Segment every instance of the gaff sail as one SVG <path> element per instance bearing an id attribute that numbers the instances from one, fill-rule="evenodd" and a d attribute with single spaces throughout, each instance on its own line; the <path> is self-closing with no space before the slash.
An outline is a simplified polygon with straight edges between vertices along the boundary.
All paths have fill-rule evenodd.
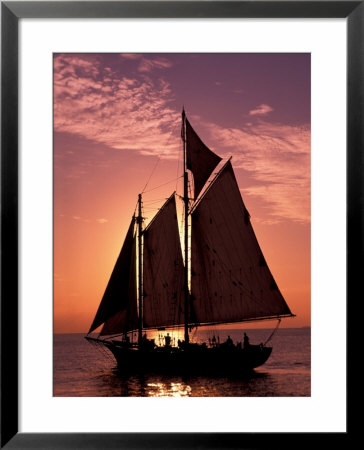
<path id="1" fill-rule="evenodd" d="M 252 227 L 249 214 L 243 202 L 241 195 L 230 161 L 228 161 L 198 202 L 192 213 L 191 274 L 191 287 L 193 307 L 198 323 L 219 323 L 236 322 L 266 317 L 291 315 L 291 312 L 278 288 L 266 263 Z"/>
<path id="2" fill-rule="evenodd" d="M 184 322 L 183 304 L 184 286 L 184 268 L 179 233 L 177 218 L 175 195 L 173 194 L 166 202 L 144 231 L 143 238 L 143 327 L 152 328 L 178 325 Z"/>

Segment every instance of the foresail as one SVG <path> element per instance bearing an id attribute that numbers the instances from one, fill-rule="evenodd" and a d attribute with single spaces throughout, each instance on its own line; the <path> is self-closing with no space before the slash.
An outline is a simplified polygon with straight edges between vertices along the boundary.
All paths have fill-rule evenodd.
<path id="1" fill-rule="evenodd" d="M 117 313 L 106 321 L 100 332 L 100 336 L 106 336 L 123 334 L 127 331 L 127 309 L 123 309 L 123 310 Z"/>
<path id="2" fill-rule="evenodd" d="M 175 197 L 174 193 L 163 206 L 148 227 L 144 230 L 143 261 L 143 324 L 145 328 L 154 328 L 177 325 L 183 323 L 184 317 L 182 305 L 183 303 L 184 269 L 180 241 L 177 218 Z"/>
<path id="3" fill-rule="evenodd" d="M 196 199 L 203 188 L 206 182 L 215 168 L 221 160 L 221 158 L 210 150 L 201 140 L 192 127 L 186 118 L 186 156 L 187 168 L 193 173 L 194 183 L 194 198 Z"/>
<path id="4" fill-rule="evenodd" d="M 121 303 L 125 305 L 121 311 L 119 311 L 105 322 L 100 334 L 101 336 L 117 334 L 123 334 L 129 331 L 136 329 L 138 325 L 137 300 L 136 279 L 136 238 L 134 237 L 132 250 L 131 261 L 129 276 L 129 286 L 127 295 Z"/>
<path id="5" fill-rule="evenodd" d="M 250 216 L 243 202 L 230 161 L 224 167 L 205 193 L 192 213 L 192 228 L 191 279 L 192 304 L 198 323 L 221 323 L 242 321 L 268 317 L 290 315 L 291 313 L 283 297 L 278 288 L 266 263 L 250 222 Z"/>
<path id="6" fill-rule="evenodd" d="M 130 276 L 133 269 L 133 249 L 135 245 L 134 242 L 134 216 L 131 222 L 123 245 L 120 253 L 118 257 L 105 291 L 94 320 L 90 328 L 89 333 L 93 331 L 116 314 L 128 307 L 130 291 Z"/>

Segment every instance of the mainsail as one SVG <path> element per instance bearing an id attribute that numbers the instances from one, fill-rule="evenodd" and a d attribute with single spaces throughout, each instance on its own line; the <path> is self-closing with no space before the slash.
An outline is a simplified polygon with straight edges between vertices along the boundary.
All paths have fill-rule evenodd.
<path id="1" fill-rule="evenodd" d="M 292 315 L 274 280 L 272 275 L 266 263 L 250 222 L 250 216 L 244 204 L 229 160 L 203 195 L 192 212 L 191 279 L 192 304 L 198 323 L 220 323 L 235 322 L 263 318 Z"/>
<path id="2" fill-rule="evenodd" d="M 97 312 L 93 322 L 90 328 L 89 333 L 93 331 L 106 321 L 105 327 L 116 328 L 111 326 L 112 322 L 117 319 L 116 314 L 120 322 L 122 315 L 126 321 L 127 317 L 132 319 L 133 313 L 132 301 L 135 296 L 136 287 L 135 286 L 135 249 L 134 226 L 135 220 L 133 216 L 125 240 L 111 275 L 107 286 Z M 124 326 L 130 329 L 130 325 L 119 323 L 118 333 L 123 330 Z M 103 329 L 101 334 L 111 334 L 116 332 L 110 329 L 111 333 L 106 333 Z"/>
<path id="3" fill-rule="evenodd" d="M 143 258 L 143 320 L 145 328 L 170 326 L 182 324 L 184 320 L 183 308 L 184 270 L 177 219 L 175 195 L 173 194 L 165 203 L 149 225 L 144 231 Z"/>

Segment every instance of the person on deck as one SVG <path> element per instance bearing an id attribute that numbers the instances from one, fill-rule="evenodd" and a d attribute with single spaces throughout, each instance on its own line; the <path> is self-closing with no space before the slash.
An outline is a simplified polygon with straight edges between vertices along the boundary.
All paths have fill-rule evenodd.
<path id="1" fill-rule="evenodd" d="M 233 342 L 229 334 L 228 337 L 226 341 L 226 343 L 228 346 L 232 346 L 233 344 Z"/>
<path id="2" fill-rule="evenodd" d="M 213 335 L 212 340 L 212 346 L 215 347 L 216 347 L 216 339 L 215 335 Z"/>
<path id="3" fill-rule="evenodd" d="M 249 342 L 249 338 L 245 332 L 244 333 L 244 337 L 243 342 L 244 348 L 245 348 L 249 347 L 250 343 Z"/>
<path id="4" fill-rule="evenodd" d="M 170 338 L 169 333 L 167 333 L 167 335 L 165 337 L 165 346 L 168 347 L 170 346 L 171 342 L 171 336 Z"/>

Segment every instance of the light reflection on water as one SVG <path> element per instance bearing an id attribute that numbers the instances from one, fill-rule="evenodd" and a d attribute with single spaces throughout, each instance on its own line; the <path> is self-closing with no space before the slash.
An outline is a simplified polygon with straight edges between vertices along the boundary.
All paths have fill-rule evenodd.
<path id="1" fill-rule="evenodd" d="M 126 375 L 119 373 L 116 369 L 111 369 L 95 376 L 90 382 L 96 387 L 97 396 L 145 397 L 201 397 L 214 396 L 218 397 L 241 396 L 280 396 L 280 388 L 268 373 L 260 372 L 254 372 L 248 376 L 225 377 L 213 376 L 178 376 L 151 374 Z"/>
<path id="2" fill-rule="evenodd" d="M 148 390 L 147 395 L 153 397 L 162 397 L 166 396 L 175 397 L 181 397 L 190 396 L 192 391 L 191 387 L 182 383 L 175 383 L 147 383 Z"/>
<path id="3" fill-rule="evenodd" d="M 118 373 L 117 370 L 112 370 L 99 376 L 97 382 L 97 383 L 102 391 L 106 385 L 107 396 L 120 396 L 127 397 L 131 396 L 154 397 L 188 397 L 192 395 L 192 388 L 187 381 L 179 380 L 172 380 L 165 376 L 162 380 L 156 375 L 123 375 Z"/>
<path id="4" fill-rule="evenodd" d="M 97 396 L 147 397 L 215 397 L 246 396 L 279 396 L 308 395 L 307 373 L 298 372 L 293 374 L 286 370 L 281 376 L 280 371 L 278 377 L 274 374 L 264 371 L 257 371 L 245 376 L 178 376 L 153 374 L 135 375 L 120 374 L 117 370 L 113 369 L 100 374 L 89 382 L 96 387 Z"/>

